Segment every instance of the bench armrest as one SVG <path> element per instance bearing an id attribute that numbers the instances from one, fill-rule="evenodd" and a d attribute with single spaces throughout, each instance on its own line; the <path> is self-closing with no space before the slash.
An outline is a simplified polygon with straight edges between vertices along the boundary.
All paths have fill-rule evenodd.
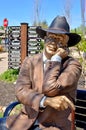
<path id="1" fill-rule="evenodd" d="M 9 116 L 11 112 L 16 105 L 20 104 L 20 102 L 16 101 L 14 102 L 13 102 L 7 106 L 7 107 L 3 115 L 3 117 Z"/>

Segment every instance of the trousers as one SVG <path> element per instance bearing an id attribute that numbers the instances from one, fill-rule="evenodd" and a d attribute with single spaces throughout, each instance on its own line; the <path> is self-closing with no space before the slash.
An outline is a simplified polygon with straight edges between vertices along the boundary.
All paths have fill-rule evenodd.
<path id="1" fill-rule="evenodd" d="M 28 129 L 30 130 L 42 130 L 39 128 L 39 124 L 37 119 L 32 126 L 30 126 L 32 127 Z"/>
<path id="2" fill-rule="evenodd" d="M 0 118 L 0 130 L 9 130 L 6 126 L 6 119 L 8 118 L 4 117 L 2 118 Z M 41 130 L 39 127 L 37 120 L 31 127 L 31 128 L 28 129 L 30 130 Z"/>

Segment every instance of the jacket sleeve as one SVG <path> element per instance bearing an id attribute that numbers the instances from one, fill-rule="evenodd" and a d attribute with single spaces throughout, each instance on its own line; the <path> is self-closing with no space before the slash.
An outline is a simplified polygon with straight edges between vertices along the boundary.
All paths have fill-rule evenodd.
<path id="1" fill-rule="evenodd" d="M 39 109 L 39 105 L 41 98 L 45 95 L 41 94 L 34 89 L 32 89 L 32 83 L 31 79 L 32 81 L 31 76 L 31 62 L 29 58 L 26 58 L 23 63 L 20 70 L 18 78 L 16 84 L 15 89 L 16 95 L 19 101 L 23 104 L 29 106 L 34 109 L 37 110 Z"/>
<path id="2" fill-rule="evenodd" d="M 63 94 L 72 90 L 73 89 L 77 89 L 73 87 L 77 87 L 77 83 L 79 79 L 81 72 L 82 68 L 79 62 L 76 60 L 72 58 L 71 58 L 65 66 L 61 68 L 61 64 L 57 62 L 52 62 L 50 66 L 49 64 L 44 74 L 43 90 L 43 93 L 47 96 L 54 96 L 58 95 L 62 93 Z M 61 70 L 61 74 L 60 72 Z"/>

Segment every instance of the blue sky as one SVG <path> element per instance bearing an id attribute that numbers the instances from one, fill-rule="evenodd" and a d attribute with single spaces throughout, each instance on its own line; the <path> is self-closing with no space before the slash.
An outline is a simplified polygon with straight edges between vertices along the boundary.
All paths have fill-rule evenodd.
<path id="1" fill-rule="evenodd" d="M 34 21 L 35 17 L 34 17 L 36 13 L 35 8 L 35 4 L 36 6 L 35 1 L 37 0 L 0 0 L 0 26 L 4 25 L 3 24 L 3 19 L 6 18 L 7 18 L 9 22 L 9 26 L 18 26 L 21 24 L 19 23 L 25 22 L 30 24 L 28 25 L 32 25 L 33 21 Z M 40 21 L 42 21 L 46 20 L 48 24 L 49 25 L 54 17 L 58 15 L 65 15 L 65 6 L 67 5 L 64 3 L 69 0 L 67 0 L 39 0 L 39 11 L 40 9 L 39 17 Z M 81 13 L 80 0 L 70 0 L 68 1 L 72 1 L 70 3 L 70 24 L 71 28 L 75 28 L 81 25 L 82 22 L 81 17 Z"/>

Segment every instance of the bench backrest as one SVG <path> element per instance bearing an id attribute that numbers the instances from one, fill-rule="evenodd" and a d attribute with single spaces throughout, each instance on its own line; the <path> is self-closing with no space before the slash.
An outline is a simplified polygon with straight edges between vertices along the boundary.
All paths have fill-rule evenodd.
<path id="1" fill-rule="evenodd" d="M 84 128 L 84 130 L 86 130 L 86 90 L 77 90 L 76 104 L 75 117 L 75 122 L 77 127 Z"/>

